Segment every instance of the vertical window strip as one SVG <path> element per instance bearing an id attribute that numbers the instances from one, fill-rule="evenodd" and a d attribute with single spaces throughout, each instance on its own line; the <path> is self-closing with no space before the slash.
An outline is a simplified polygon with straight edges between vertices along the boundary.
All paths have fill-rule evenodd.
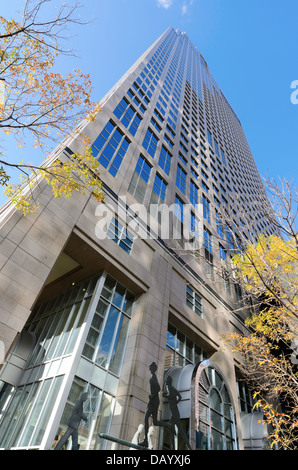
<path id="1" fill-rule="evenodd" d="M 92 146 L 92 153 L 95 159 L 99 153 L 98 161 L 101 165 L 108 170 L 111 175 L 115 177 L 118 171 L 126 153 L 130 143 L 128 139 L 124 135 L 116 126 L 112 121 L 109 121 L 101 133 L 98 137 L 94 142 Z"/>
<path id="2" fill-rule="evenodd" d="M 209 223 L 210 223 L 210 203 L 208 199 L 203 195 L 203 215 L 205 220 Z"/>
<path id="3" fill-rule="evenodd" d="M 190 183 L 190 202 L 195 206 L 198 204 L 199 200 L 199 190 L 196 184 L 191 180 Z"/>
<path id="4" fill-rule="evenodd" d="M 152 131 L 148 128 L 143 142 L 143 146 L 146 151 L 147 149 L 147 151 L 153 159 L 156 151 L 158 140 L 158 139 Z"/>
<path id="5" fill-rule="evenodd" d="M 166 191 L 166 187 L 167 185 L 165 181 L 157 174 L 156 174 L 154 183 L 153 188 L 153 190 L 156 194 L 158 196 L 159 200 L 164 201 L 165 199 Z"/>
<path id="6" fill-rule="evenodd" d="M 134 108 L 129 103 L 124 97 L 116 108 L 115 107 L 114 113 L 115 115 L 121 122 L 129 131 L 133 136 L 135 136 L 141 121 L 141 117 L 139 116 Z"/>
<path id="7" fill-rule="evenodd" d="M 129 254 L 130 254 L 132 249 L 134 238 L 132 234 L 118 221 L 118 219 L 113 217 L 110 223 L 109 227 L 107 231 L 107 236 L 112 240 L 125 251 Z"/>
<path id="8" fill-rule="evenodd" d="M 176 183 L 176 184 L 183 194 L 185 194 L 186 188 L 186 173 L 178 164 L 177 168 Z"/>
<path id="9" fill-rule="evenodd" d="M 144 200 L 148 182 L 150 177 L 151 167 L 145 158 L 141 155 L 140 155 L 133 175 L 129 186 L 128 191 L 131 194 L 142 204 Z"/>
<path id="10" fill-rule="evenodd" d="M 159 163 L 160 169 L 161 167 L 168 176 L 170 172 L 171 163 L 171 159 L 172 157 L 171 155 L 163 145 L 161 148 L 161 150 L 159 160 L 158 165 Z"/>
<path id="11" fill-rule="evenodd" d="M 203 317 L 202 299 L 197 292 L 195 292 L 188 284 L 186 287 L 186 305 L 190 307 L 193 311 L 201 317 Z"/>

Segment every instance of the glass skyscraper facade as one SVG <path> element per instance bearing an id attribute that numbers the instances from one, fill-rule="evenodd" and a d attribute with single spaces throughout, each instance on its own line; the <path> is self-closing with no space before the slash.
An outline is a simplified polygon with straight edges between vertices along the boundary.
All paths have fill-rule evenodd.
<path id="1" fill-rule="evenodd" d="M 41 200 L 46 200 L 37 219 L 29 216 L 26 221 L 26 235 L 18 241 L 19 261 L 7 250 L 7 269 L 0 274 L 13 281 L 12 290 L 4 307 L 3 334 L 11 338 L 6 361 L 0 371 L 0 449 L 48 449 L 54 447 L 66 431 L 73 411 L 83 392 L 88 395 L 83 404 L 84 418 L 78 428 L 79 449 L 90 450 L 117 448 L 116 444 L 99 436 L 104 433 L 130 442 L 144 420 L 149 392 L 149 365 L 154 361 L 158 366 L 158 376 L 162 389 L 169 375 L 182 395 L 180 411 L 182 425 L 194 450 L 227 449 L 261 448 L 263 444 L 252 436 L 248 437 L 242 423 L 253 418 L 253 401 L 241 378 L 239 365 L 222 347 L 220 335 L 235 331 L 247 332 L 244 322 L 247 312 L 236 314 L 241 301 L 241 290 L 229 277 L 232 255 L 237 249 L 237 231 L 245 226 L 244 215 L 252 223 L 245 237 L 254 239 L 261 233 L 269 235 L 275 231 L 257 202 L 265 196 L 263 185 L 240 122 L 212 75 L 204 58 L 186 35 L 170 27 L 137 61 L 101 101 L 101 111 L 94 122 L 83 122 L 80 128 L 91 139 L 93 156 L 98 159 L 105 198 L 99 209 L 97 203 L 86 195 L 57 203 L 48 193 L 45 184 L 39 188 Z M 7 215 L 2 230 L 4 241 L 15 243 L 19 233 L 24 233 L 22 216 L 6 206 Z M 153 449 L 170 449 L 170 438 L 167 429 L 155 427 Z M 105 225 L 106 238 L 99 236 L 104 225 L 99 218 L 103 208 L 114 210 Z M 161 399 L 159 413 L 166 422 L 170 419 L 167 401 Z M 160 226 L 166 221 L 164 207 L 173 208 L 164 237 Z M 76 151 L 77 142 L 69 139 L 61 154 Z M 185 449 L 185 443 L 176 435 L 175 449 Z M 28 281 L 31 295 L 25 306 L 24 293 Z M 13 274 L 20 259 L 26 259 L 17 275 Z M 71 437 L 64 446 L 71 449 Z M 192 240 L 185 238 L 185 227 Z"/>

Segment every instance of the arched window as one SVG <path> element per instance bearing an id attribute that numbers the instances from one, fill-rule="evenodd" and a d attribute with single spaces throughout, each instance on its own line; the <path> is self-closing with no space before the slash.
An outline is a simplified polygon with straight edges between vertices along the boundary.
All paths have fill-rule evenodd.
<path id="1" fill-rule="evenodd" d="M 196 448 L 202 450 L 233 450 L 237 449 L 237 444 L 235 420 L 233 405 L 230 392 L 226 383 L 216 366 L 207 363 L 207 361 L 202 363 L 197 372 L 196 377 L 196 421 L 197 425 L 196 432 Z"/>

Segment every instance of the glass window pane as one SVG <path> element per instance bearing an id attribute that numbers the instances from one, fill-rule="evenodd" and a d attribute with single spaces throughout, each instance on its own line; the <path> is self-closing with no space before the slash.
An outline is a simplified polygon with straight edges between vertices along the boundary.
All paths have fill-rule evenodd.
<path id="1" fill-rule="evenodd" d="M 18 444 L 20 446 L 24 446 L 28 445 L 31 437 L 34 431 L 41 412 L 43 406 L 46 401 L 47 394 L 49 390 L 51 383 L 53 379 L 49 379 L 44 381 L 42 385 L 40 390 L 31 415 L 25 426 L 25 431 L 22 438 Z"/>
<path id="2" fill-rule="evenodd" d="M 102 395 L 102 391 L 98 388 L 90 384 L 87 391 L 88 397 L 84 404 L 83 411 L 87 418 L 86 422 L 82 420 L 78 429 L 79 433 L 79 450 L 88 450 L 90 434 L 93 430 L 97 415 L 98 411 L 98 407 L 101 400 Z M 92 450 L 92 440 L 90 444 Z"/>
<path id="3" fill-rule="evenodd" d="M 103 439 L 99 438 L 98 434 L 103 433 L 108 433 L 108 431 L 110 424 L 113 411 L 114 404 L 114 400 L 112 396 L 111 396 L 104 392 L 103 396 L 100 409 L 98 415 L 92 442 L 93 446 L 90 450 L 100 450 L 104 448 L 106 443 Z"/>
<path id="4" fill-rule="evenodd" d="M 215 389 L 211 389 L 210 394 L 210 407 L 219 412 L 221 412 L 221 399 L 219 394 Z"/>
<path id="5" fill-rule="evenodd" d="M 66 348 L 64 352 L 64 354 L 69 354 L 73 351 L 79 332 L 84 320 L 89 307 L 91 301 L 91 297 L 90 297 L 84 301 L 82 305 L 78 314 L 75 319 L 75 325 L 71 331 L 71 335 Z"/>
<path id="6" fill-rule="evenodd" d="M 216 412 L 211 409 L 210 412 L 211 421 L 211 425 L 221 431 L 223 431 L 222 426 L 222 416 L 220 415 Z"/>
<path id="7" fill-rule="evenodd" d="M 178 331 L 177 336 L 177 348 L 179 352 L 179 353 L 184 354 L 184 351 L 185 337 L 180 331 Z"/>
<path id="8" fill-rule="evenodd" d="M 11 403 L 1 424 L 0 431 L 0 446 L 5 448 L 8 444 L 11 448 L 10 441 L 13 440 L 15 435 L 19 435 L 20 430 L 26 417 L 26 411 L 29 411 L 31 408 L 32 400 L 31 396 L 34 399 L 36 391 L 38 385 L 36 383 L 33 387 L 29 385 L 25 387 L 20 387 L 17 391 Z"/>
<path id="9" fill-rule="evenodd" d="M 227 437 L 225 438 L 226 444 L 226 450 L 234 450 L 235 446 L 234 441 L 231 439 Z"/>
<path id="10" fill-rule="evenodd" d="M 134 296 L 128 292 L 127 291 L 125 300 L 124 302 L 123 309 L 127 315 L 128 314 L 130 317 L 132 313 L 132 309 L 134 300 Z"/>
<path id="11" fill-rule="evenodd" d="M 186 341 L 186 358 L 192 362 L 193 362 L 193 342 L 191 341 L 187 338 Z"/>
<path id="12" fill-rule="evenodd" d="M 220 390 L 221 390 L 222 385 L 223 383 L 222 379 L 218 373 L 216 372 L 218 371 L 214 371 L 215 373 L 215 385 L 219 391 Z"/>
<path id="13" fill-rule="evenodd" d="M 113 292 L 113 290 L 116 284 L 116 281 L 109 276 L 107 276 L 102 292 L 102 296 L 108 300 L 109 301 L 111 300 Z"/>
<path id="14" fill-rule="evenodd" d="M 110 363 L 109 370 L 118 375 L 120 374 L 120 368 L 122 364 L 122 360 L 125 350 L 125 346 L 127 335 L 128 328 L 129 324 L 129 318 L 122 314 L 121 316 L 121 320 L 120 324 L 118 328 L 118 332 L 117 336 L 115 340 L 114 346 Z"/>
<path id="15" fill-rule="evenodd" d="M 107 321 L 104 330 L 102 338 L 97 352 L 96 363 L 102 367 L 106 367 L 108 363 L 109 353 L 111 349 L 113 343 L 113 339 L 116 326 L 119 314 L 119 309 L 118 311 L 115 307 L 111 307 L 109 312 Z"/>
<path id="16" fill-rule="evenodd" d="M 69 394 L 62 416 L 59 426 L 56 433 L 56 437 L 53 446 L 54 448 L 67 429 L 68 427 L 68 423 L 70 419 L 76 403 L 80 398 L 83 392 L 86 385 L 86 382 L 76 377 L 71 387 Z M 63 449 L 65 448 L 65 444 L 62 448 Z"/>
<path id="17" fill-rule="evenodd" d="M 121 308 L 124 298 L 125 292 L 125 288 L 122 286 L 118 284 L 115 291 L 112 303 L 116 306 L 116 307 Z"/>
<path id="18" fill-rule="evenodd" d="M 53 386 L 49 395 L 46 400 L 45 406 L 42 412 L 42 415 L 35 430 L 32 438 L 30 444 L 31 446 L 35 446 L 40 445 L 46 429 L 47 424 L 49 419 L 60 388 L 62 382 L 63 376 L 55 378 Z"/>
<path id="19" fill-rule="evenodd" d="M 176 329 L 171 325 L 169 325 L 167 335 L 167 345 L 175 349 L 176 345 Z"/>
<path id="20" fill-rule="evenodd" d="M 225 384 L 222 388 L 221 393 L 222 398 L 224 403 L 230 403 L 230 400 L 228 392 L 226 387 Z"/>
<path id="21" fill-rule="evenodd" d="M 224 421 L 225 431 L 226 436 L 228 436 L 228 437 L 232 438 L 233 432 L 232 422 L 229 420 L 225 419 Z"/>
<path id="22" fill-rule="evenodd" d="M 212 428 L 211 429 L 211 450 L 221 450 L 225 447 L 223 447 L 224 442 L 223 439 L 223 435 L 219 433 L 219 432 Z"/>

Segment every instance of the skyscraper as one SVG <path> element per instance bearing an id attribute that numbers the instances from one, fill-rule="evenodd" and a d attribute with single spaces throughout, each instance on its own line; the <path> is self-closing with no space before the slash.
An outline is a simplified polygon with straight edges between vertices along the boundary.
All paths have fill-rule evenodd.
<path id="1" fill-rule="evenodd" d="M 262 447 L 262 426 L 259 413 L 252 413 L 252 398 L 240 375 L 237 361 L 222 346 L 221 335 L 233 331 L 247 332 L 244 323 L 246 311 L 235 314 L 241 304 L 241 290 L 229 280 L 230 256 L 241 242 L 236 235 L 248 218 L 251 224 L 245 236 L 255 238 L 259 233 L 272 234 L 274 230 L 256 203 L 266 195 L 240 122 L 212 75 L 206 62 L 185 33 L 169 28 L 138 60 L 101 101 L 101 111 L 94 122 L 83 122 L 79 129 L 91 138 L 93 156 L 98 159 L 105 197 L 104 203 L 98 204 L 92 197 L 75 194 L 70 200 L 56 200 L 42 180 L 34 191 L 41 205 L 40 212 L 23 217 L 9 202 L 1 209 L 1 311 L 0 338 L 5 345 L 6 359 L 0 371 L 0 448 L 50 449 L 67 429 L 69 417 L 84 392 L 88 393 L 83 405 L 86 419 L 78 428 L 80 449 L 97 450 L 116 446 L 114 442 L 99 436 L 100 433 L 130 442 L 144 420 L 148 399 L 151 362 L 157 363 L 157 376 L 162 389 L 169 376 L 182 398 L 179 406 L 180 418 L 192 449 L 237 449 Z M 155 426 L 154 449 L 170 449 L 171 441 L 167 427 Z M 75 138 L 66 140 L 54 153 L 52 159 L 77 151 L 79 144 Z M 169 404 L 160 391 L 159 417 L 166 423 L 170 420 Z M 177 449 L 185 448 L 185 442 L 177 437 L 174 442 Z"/>

